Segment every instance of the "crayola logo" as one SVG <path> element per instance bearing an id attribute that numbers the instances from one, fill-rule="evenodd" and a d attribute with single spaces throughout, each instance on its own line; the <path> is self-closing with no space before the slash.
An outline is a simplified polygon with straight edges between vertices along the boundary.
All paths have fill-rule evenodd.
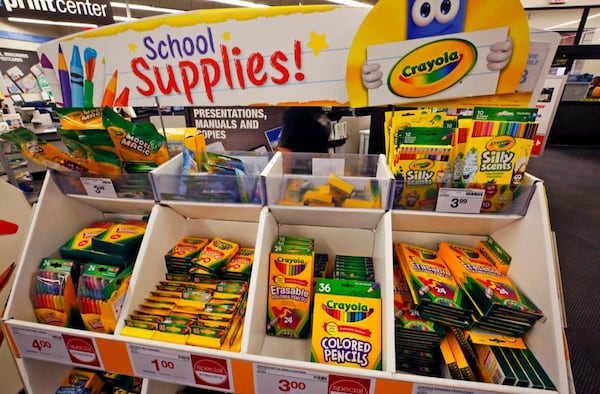
<path id="1" fill-rule="evenodd" d="M 425 171 L 430 169 L 434 166 L 434 162 L 432 160 L 428 159 L 420 159 L 414 161 L 410 163 L 409 168 L 410 170 L 417 171 Z"/>
<path id="2" fill-rule="evenodd" d="M 458 39 L 444 39 L 428 43 L 413 50 L 398 61 L 392 69 L 388 77 L 388 86 L 391 92 L 401 97 L 418 98 L 436 94 L 454 85 L 464 78 L 471 71 L 477 60 L 477 50 L 469 41 Z"/>
<path id="3" fill-rule="evenodd" d="M 497 136 L 488 141 L 486 145 L 486 150 L 491 151 L 505 151 L 511 149 L 515 144 L 515 139 L 511 136 Z"/>

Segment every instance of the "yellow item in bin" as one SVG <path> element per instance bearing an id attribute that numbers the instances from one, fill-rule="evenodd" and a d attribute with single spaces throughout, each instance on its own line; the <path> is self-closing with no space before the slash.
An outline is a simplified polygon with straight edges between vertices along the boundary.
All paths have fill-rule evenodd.
<path id="1" fill-rule="evenodd" d="M 194 264 L 203 269 L 213 273 L 221 269 L 239 250 L 239 244 L 220 238 L 215 238 L 207 245 L 206 245 L 198 257 L 193 260 Z"/>
<path id="2" fill-rule="evenodd" d="M 332 195 L 328 193 L 324 193 L 316 191 L 310 190 L 304 193 L 303 197 L 303 201 L 305 205 L 319 204 L 330 205 L 332 204 Z"/>
<path id="3" fill-rule="evenodd" d="M 340 178 L 332 173 L 328 179 L 328 183 L 331 189 L 331 193 L 337 193 L 341 194 L 343 198 L 348 198 L 354 189 L 354 185 L 351 183 Z"/>

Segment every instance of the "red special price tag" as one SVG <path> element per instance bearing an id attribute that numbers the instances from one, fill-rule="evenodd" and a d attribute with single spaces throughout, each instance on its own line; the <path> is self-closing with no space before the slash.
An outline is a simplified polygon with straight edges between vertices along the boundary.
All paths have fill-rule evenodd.
<path id="1" fill-rule="evenodd" d="M 374 387 L 372 380 L 373 379 L 334 375 L 329 375 L 328 386 L 328 394 L 345 394 L 349 393 L 356 394 L 371 394 L 372 387 Z"/>
<path id="2" fill-rule="evenodd" d="M 232 390 L 232 380 L 230 374 L 231 369 L 228 360 L 199 355 L 192 354 L 191 359 L 195 382 L 196 384 L 224 390 Z"/>
<path id="3" fill-rule="evenodd" d="M 63 334 L 63 338 L 69 357 L 73 363 L 81 364 L 100 368 L 101 364 L 95 344 L 92 338 L 79 337 Z"/>

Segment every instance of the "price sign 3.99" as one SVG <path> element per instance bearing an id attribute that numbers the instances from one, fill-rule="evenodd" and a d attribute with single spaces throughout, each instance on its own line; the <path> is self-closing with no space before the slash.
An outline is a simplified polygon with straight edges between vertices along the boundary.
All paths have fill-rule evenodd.
<path id="1" fill-rule="evenodd" d="M 479 213 L 481 209 L 481 205 L 483 200 L 485 191 L 482 189 L 471 189 L 449 188 L 441 188 L 438 193 L 438 198 L 436 208 L 436 212 L 459 213 Z"/>

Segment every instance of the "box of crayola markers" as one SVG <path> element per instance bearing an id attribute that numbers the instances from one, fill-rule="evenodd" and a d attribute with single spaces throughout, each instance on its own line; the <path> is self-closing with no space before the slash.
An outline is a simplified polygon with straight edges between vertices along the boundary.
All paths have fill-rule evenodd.
<path id="1" fill-rule="evenodd" d="M 458 183 L 461 187 L 486 189 L 482 206 L 482 212 L 488 212 L 499 211 L 511 204 L 523 180 L 538 126 L 535 121 L 537 114 L 537 108 L 515 108 L 475 107 L 472 124 L 464 150 L 464 155 L 460 178 Z"/>
<path id="2" fill-rule="evenodd" d="M 408 127 L 398 133 L 397 140 L 396 154 L 392 171 L 396 177 L 396 186 L 402 188 L 401 192 L 396 194 L 394 200 L 394 208 L 421 210 L 434 210 L 437 199 L 438 189 L 450 179 L 450 164 L 449 160 L 454 129 L 450 128 Z"/>
<path id="3" fill-rule="evenodd" d="M 317 282 L 313 314 L 311 349 L 311 361 L 321 363 L 342 366 L 377 370 L 381 370 L 382 365 L 381 328 L 381 298 L 379 286 L 374 282 L 368 282 L 349 280 L 318 278 Z"/>
<path id="4" fill-rule="evenodd" d="M 313 283 L 314 261 L 315 254 L 312 240 L 306 238 L 305 244 L 300 244 L 298 239 L 290 240 L 291 244 L 276 242 L 270 254 L 269 271 L 269 284 L 267 310 L 266 333 L 270 335 L 293 338 L 308 338 L 310 329 L 310 319 L 313 294 Z"/>

